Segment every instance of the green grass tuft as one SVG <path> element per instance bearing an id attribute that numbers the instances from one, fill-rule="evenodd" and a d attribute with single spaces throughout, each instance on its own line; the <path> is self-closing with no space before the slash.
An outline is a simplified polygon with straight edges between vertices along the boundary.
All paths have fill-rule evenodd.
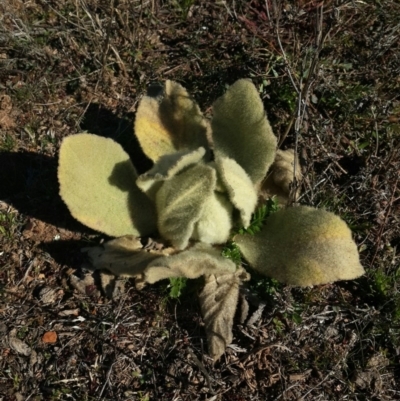
<path id="1" fill-rule="evenodd" d="M 169 278 L 170 283 L 168 287 L 169 289 L 169 297 L 173 299 L 181 298 L 179 297 L 181 296 L 183 291 L 187 284 L 187 279 L 183 277 L 175 277 L 173 278 Z"/>

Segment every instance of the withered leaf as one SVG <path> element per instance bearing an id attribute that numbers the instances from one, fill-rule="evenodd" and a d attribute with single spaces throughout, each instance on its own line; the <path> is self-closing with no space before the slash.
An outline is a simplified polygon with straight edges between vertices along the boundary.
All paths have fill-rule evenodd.
<path id="1" fill-rule="evenodd" d="M 300 193 L 300 188 L 292 188 L 292 184 L 294 180 L 299 181 L 302 177 L 300 165 L 298 161 L 298 158 L 295 154 L 294 150 L 289 149 L 287 150 L 278 150 L 274 162 L 261 186 L 260 195 L 265 199 L 275 196 L 279 204 L 286 205 L 290 200 L 292 192 L 296 194 L 296 198 Z"/>
<path id="2" fill-rule="evenodd" d="M 249 280 L 249 275 L 241 268 L 234 273 L 220 274 L 212 274 L 205 277 L 205 285 L 199 297 L 200 303 L 208 340 L 209 353 L 216 362 L 225 351 L 227 345 L 231 343 L 232 339 L 232 330 L 233 322 L 238 300 L 240 282 Z"/>
<path id="3" fill-rule="evenodd" d="M 31 355 L 32 350 L 30 346 L 23 341 L 18 338 L 17 337 L 17 330 L 13 328 L 9 334 L 8 338 L 8 342 L 11 349 L 12 349 L 16 352 L 21 355 L 27 356 Z"/>
<path id="4" fill-rule="evenodd" d="M 116 275 L 119 275 L 133 277 L 141 274 L 150 262 L 164 254 L 162 251 L 146 251 L 142 249 L 142 245 L 139 239 L 132 235 L 128 235 L 107 242 L 101 246 L 81 249 L 82 251 L 87 253 L 93 268 L 102 270 L 105 269 Z"/>
<path id="5" fill-rule="evenodd" d="M 185 277 L 191 279 L 197 278 L 203 275 L 231 273 L 230 274 L 234 273 L 236 269 L 235 263 L 228 259 L 221 256 L 220 252 L 211 246 L 206 244 L 198 243 L 190 249 L 171 256 L 160 257 L 152 262 L 144 272 L 142 282 L 152 284 L 160 280 L 173 277 Z"/>

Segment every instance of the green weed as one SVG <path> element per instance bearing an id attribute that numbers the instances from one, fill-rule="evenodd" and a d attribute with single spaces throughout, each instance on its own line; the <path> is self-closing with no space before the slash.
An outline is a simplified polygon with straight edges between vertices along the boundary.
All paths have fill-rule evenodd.
<path id="1" fill-rule="evenodd" d="M 252 272 L 251 277 L 249 284 L 249 288 L 260 296 L 265 298 L 266 296 L 271 297 L 282 289 L 283 284 L 274 279 L 263 276 L 255 272 Z"/>
<path id="2" fill-rule="evenodd" d="M 17 333 L 17 337 L 22 340 L 25 338 L 29 331 L 29 328 L 25 326 L 24 326 L 20 328 Z"/>
<path id="3" fill-rule="evenodd" d="M 240 234 L 248 234 L 253 235 L 260 231 L 265 223 L 269 215 L 279 210 L 278 204 L 275 198 L 271 198 L 266 201 L 266 203 L 258 208 L 254 213 L 251 220 L 249 227 L 239 229 L 238 232 Z"/>
<path id="4" fill-rule="evenodd" d="M 296 110 L 297 106 L 298 99 L 298 95 L 291 84 L 284 84 L 279 87 L 279 90 L 276 95 L 278 101 L 283 107 L 287 109 L 292 113 Z"/>
<path id="5" fill-rule="evenodd" d="M 9 239 L 13 239 L 15 231 L 16 231 L 18 226 L 19 226 L 19 222 L 15 213 L 0 211 L 0 234 L 4 236 L 5 238 Z"/>
<path id="6" fill-rule="evenodd" d="M 241 259 L 241 253 L 239 248 L 235 242 L 233 241 L 229 241 L 224 247 L 221 253 L 224 257 L 232 260 L 236 265 L 240 265 L 242 260 Z"/>
<path id="7" fill-rule="evenodd" d="M 272 321 L 275 327 L 276 332 L 280 335 L 282 335 L 284 333 L 285 329 L 285 325 L 278 317 L 274 317 Z"/>
<path id="8" fill-rule="evenodd" d="M 186 20 L 191 7 L 194 3 L 194 0 L 179 0 L 177 3 L 178 6 L 182 14 L 182 18 L 185 20 Z"/>
<path id="9" fill-rule="evenodd" d="M 23 103 L 27 102 L 31 100 L 33 96 L 33 92 L 31 87 L 28 85 L 24 85 L 19 87 L 14 90 L 14 96 L 17 101 L 21 103 Z"/>
<path id="10" fill-rule="evenodd" d="M 381 270 L 377 269 L 372 272 L 371 283 L 371 289 L 373 293 L 379 295 L 377 296 L 385 297 L 389 295 L 390 290 L 392 287 L 391 278 Z"/>
<path id="11" fill-rule="evenodd" d="M 14 137 L 7 133 L 8 134 L 5 134 L 4 138 L 2 138 L 0 146 L 0 150 L 9 152 L 13 151 L 16 145 L 16 141 Z"/>
<path id="12" fill-rule="evenodd" d="M 173 299 L 176 299 L 180 297 L 187 283 L 187 279 L 183 277 L 176 277 L 172 278 L 169 278 L 170 283 L 168 287 L 169 289 L 169 297 Z"/>
<path id="13" fill-rule="evenodd" d="M 21 381 L 21 377 L 17 374 L 16 373 L 13 377 L 13 383 L 14 389 L 18 389 Z"/>

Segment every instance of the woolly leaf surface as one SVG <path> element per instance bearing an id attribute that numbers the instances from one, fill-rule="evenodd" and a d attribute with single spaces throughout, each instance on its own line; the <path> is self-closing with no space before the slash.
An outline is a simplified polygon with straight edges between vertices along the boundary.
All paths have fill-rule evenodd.
<path id="1" fill-rule="evenodd" d="M 111 236 L 136 235 L 148 235 L 156 229 L 156 222 L 155 211 L 146 195 L 141 192 L 135 183 L 137 175 L 128 155 L 119 144 L 111 139 L 85 133 L 67 137 L 63 140 L 60 150 L 59 156 L 58 177 L 60 185 L 60 195 L 73 216 L 82 223 L 93 229 Z"/>
<path id="2" fill-rule="evenodd" d="M 201 217 L 195 225 L 192 238 L 208 244 L 219 244 L 224 243 L 228 240 L 232 226 L 232 213 L 233 207 L 225 195 L 214 191 L 211 197 L 208 198 L 204 206 Z"/>
<path id="3" fill-rule="evenodd" d="M 170 256 L 160 257 L 149 264 L 143 275 L 143 282 L 151 284 L 167 278 L 178 277 L 184 277 L 190 279 L 198 278 L 203 275 L 227 273 L 234 273 L 236 269 L 236 265 L 231 261 L 221 256 L 220 252 L 208 245 L 199 243 L 190 249 Z"/>
<path id="4" fill-rule="evenodd" d="M 274 159 L 276 150 L 277 140 L 266 117 L 263 105 L 256 88 L 249 80 L 241 79 L 229 87 L 225 94 L 217 100 L 213 106 L 212 135 L 216 157 L 228 157 L 234 159 L 245 171 L 249 176 L 254 184 L 258 184 L 262 181 Z"/>
<path id="5" fill-rule="evenodd" d="M 232 328 L 239 295 L 239 287 L 242 281 L 247 281 L 249 278 L 248 274 L 242 269 L 238 269 L 235 273 L 213 274 L 205 277 L 205 285 L 199 296 L 200 303 L 208 341 L 208 349 L 210 355 L 216 362 L 225 351 L 227 345 L 232 342 Z"/>
<path id="6" fill-rule="evenodd" d="M 171 154 L 161 156 L 159 159 L 151 169 L 145 173 L 139 176 L 136 182 L 139 188 L 150 198 L 154 200 L 156 193 L 162 184 L 162 182 L 172 177 L 188 166 L 195 164 L 201 161 L 206 152 L 204 148 L 202 147 L 192 151 L 187 150 L 181 151 Z"/>
<path id="7" fill-rule="evenodd" d="M 207 134 L 210 128 L 208 122 L 203 116 L 196 102 L 194 102 L 187 92 L 182 86 L 175 82 L 167 80 L 165 84 L 163 95 L 156 97 L 146 96 L 141 100 L 137 111 L 135 123 L 135 133 L 144 152 L 147 156 L 155 162 L 163 155 L 186 149 L 196 149 L 201 146 L 207 149 Z"/>
<path id="8" fill-rule="evenodd" d="M 241 166 L 233 159 L 226 157 L 219 157 L 217 161 L 218 170 L 228 192 L 229 198 L 234 206 L 239 210 L 241 218 L 241 225 L 247 227 L 250 223 L 251 217 L 257 203 L 257 193 L 250 178 Z"/>
<path id="9" fill-rule="evenodd" d="M 290 194 L 296 190 L 291 188 L 291 186 L 295 177 L 297 182 L 302 178 L 301 169 L 297 157 L 292 149 L 286 150 L 278 150 L 274 162 L 271 167 L 266 178 L 261 187 L 261 195 L 264 199 L 276 196 L 278 203 L 282 205 L 286 205 L 289 202 Z M 300 195 L 300 189 L 297 189 L 296 196 Z"/>
<path id="10" fill-rule="evenodd" d="M 213 194 L 216 181 L 216 171 L 211 167 L 204 165 L 195 165 L 166 181 L 158 191 L 156 195 L 156 203 L 158 214 L 158 226 L 160 234 L 166 239 L 170 241 L 178 249 L 185 249 L 193 232 L 195 223 L 200 219 L 207 201 Z"/>
<path id="11" fill-rule="evenodd" d="M 298 286 L 309 286 L 329 283 L 334 281 L 355 279 L 363 274 L 364 270 L 360 263 L 356 244 L 352 239 L 351 232 L 346 223 L 333 213 L 308 207 L 303 206 L 283 209 L 273 214 L 266 220 L 266 224 L 262 230 L 253 236 L 249 235 L 235 235 L 235 240 L 245 258 L 254 269 L 261 273 L 285 283 Z"/>

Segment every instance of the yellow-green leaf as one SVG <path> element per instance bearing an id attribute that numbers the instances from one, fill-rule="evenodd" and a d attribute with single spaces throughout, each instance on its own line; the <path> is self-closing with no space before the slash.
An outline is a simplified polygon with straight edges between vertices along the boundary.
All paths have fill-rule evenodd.
<path id="1" fill-rule="evenodd" d="M 200 217 L 194 228 L 192 238 L 208 244 L 220 244 L 224 243 L 228 240 L 232 226 L 232 213 L 233 209 L 232 205 L 227 198 L 226 194 L 222 194 L 215 191 L 206 201 Z"/>
<path id="2" fill-rule="evenodd" d="M 233 205 L 239 210 L 241 219 L 241 225 L 247 227 L 250 223 L 251 217 L 257 203 L 257 193 L 251 180 L 242 167 L 233 159 L 226 157 L 219 157 L 217 160 L 217 167 L 230 199 Z"/>
<path id="3" fill-rule="evenodd" d="M 156 194 L 156 203 L 158 214 L 158 228 L 162 237 L 170 241 L 178 249 L 183 249 L 187 246 L 194 229 L 195 224 L 200 218 L 207 201 L 213 194 L 216 182 L 216 171 L 211 167 L 204 165 L 195 165 L 166 181 L 163 184 Z"/>
<path id="4" fill-rule="evenodd" d="M 204 148 L 202 147 L 192 151 L 186 150 L 166 155 L 161 156 L 154 166 L 147 172 L 139 176 L 136 182 L 139 188 L 150 197 L 153 201 L 158 190 L 164 181 L 169 179 L 185 168 L 201 161 L 206 152 Z"/>
<path id="5" fill-rule="evenodd" d="M 73 216 L 80 222 L 93 229 L 111 236 L 136 235 L 148 235 L 156 230 L 156 220 L 154 207 L 146 196 L 135 184 L 137 175 L 128 155 L 119 144 L 110 139 L 94 135 L 84 133 L 67 137 L 63 140 L 60 150 L 59 156 L 58 177 L 60 185 L 60 195 Z"/>
<path id="6" fill-rule="evenodd" d="M 239 247 L 244 257 L 254 269 L 263 274 L 288 284 L 298 286 L 309 286 L 329 283 L 334 281 L 355 279 L 363 274 L 364 270 L 360 263 L 357 247 L 352 238 L 351 232 L 346 223 L 333 213 L 304 206 L 283 209 L 269 216 L 263 229 L 253 236 L 248 234 L 235 236 L 234 240 Z"/>
<path id="7" fill-rule="evenodd" d="M 234 159 L 245 171 L 256 185 L 262 181 L 275 157 L 277 140 L 266 117 L 262 101 L 256 88 L 249 80 L 241 79 L 230 86 L 225 94 L 217 100 L 213 106 L 212 135 L 216 158 L 221 157 L 228 157 Z"/>
<path id="8" fill-rule="evenodd" d="M 145 154 L 155 162 L 163 155 L 170 154 L 180 150 L 195 149 L 202 147 L 208 149 L 207 135 L 209 135 L 209 124 L 202 114 L 196 102 L 191 98 L 186 90 L 182 86 L 175 82 L 167 80 L 165 84 L 164 93 L 158 97 L 145 96 L 141 101 L 137 111 L 135 123 L 135 133 Z"/>

